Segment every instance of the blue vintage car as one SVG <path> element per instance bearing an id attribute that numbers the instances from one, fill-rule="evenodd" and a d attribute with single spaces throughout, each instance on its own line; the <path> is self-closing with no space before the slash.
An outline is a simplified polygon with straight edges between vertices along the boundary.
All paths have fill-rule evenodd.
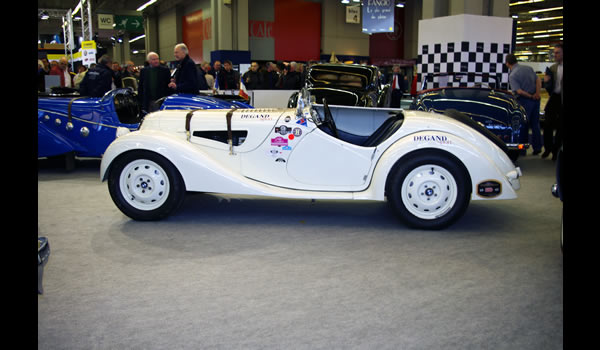
<path id="1" fill-rule="evenodd" d="M 530 144 L 521 142 L 520 137 L 521 125 L 527 122 L 527 114 L 511 92 L 495 88 L 500 86 L 496 76 L 490 74 L 464 73 L 432 73 L 424 75 L 423 88 L 434 81 L 433 88 L 420 90 L 409 109 L 443 113 L 448 110 L 458 110 L 484 126 L 506 144 L 511 159 L 516 160 L 520 151 L 528 148 Z"/>
<path id="2" fill-rule="evenodd" d="M 72 91 L 66 94 L 43 94 L 38 97 L 38 158 L 67 155 L 67 168 L 71 167 L 69 159 L 75 156 L 82 157 L 101 157 L 108 146 L 116 138 L 118 133 L 136 130 L 141 122 L 144 114 L 140 109 L 136 94 L 131 89 L 123 88 L 110 91 L 100 98 L 83 97 Z M 156 109 L 211 109 L 254 108 L 246 103 L 232 99 L 228 100 L 208 96 L 181 94 L 176 94 L 164 98 L 153 104 Z"/>

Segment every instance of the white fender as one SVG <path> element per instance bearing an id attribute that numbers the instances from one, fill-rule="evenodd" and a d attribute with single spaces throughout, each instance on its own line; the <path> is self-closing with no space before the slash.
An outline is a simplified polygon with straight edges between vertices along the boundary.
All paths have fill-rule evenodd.
<path id="1" fill-rule="evenodd" d="M 472 200 L 479 200 L 488 199 L 477 194 L 477 188 L 480 183 L 491 180 L 499 182 L 502 190 L 500 194 L 490 199 L 512 199 L 517 198 L 516 191 L 519 187 L 518 179 L 511 179 L 515 174 L 509 173 L 515 169 L 507 155 L 490 141 L 482 136 L 479 143 L 474 144 L 473 140 L 467 141 L 456 135 L 438 131 L 423 131 L 410 134 L 398 140 L 385 150 L 377 162 L 372 176 L 370 185 L 365 191 L 353 194 L 355 199 L 384 200 L 387 177 L 393 166 L 404 156 L 417 150 L 434 149 L 444 151 L 454 155 L 464 164 L 469 173 L 472 185 Z M 492 148 L 495 161 L 488 156 L 489 151 L 480 148 Z"/>

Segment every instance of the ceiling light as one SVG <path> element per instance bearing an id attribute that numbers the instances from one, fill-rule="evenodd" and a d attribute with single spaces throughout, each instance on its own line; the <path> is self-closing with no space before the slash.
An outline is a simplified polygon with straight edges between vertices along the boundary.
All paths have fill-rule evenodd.
<path id="1" fill-rule="evenodd" d="M 149 6 L 155 3 L 158 0 L 151 0 L 147 2 L 139 7 L 138 7 L 136 11 L 140 12 L 142 11 Z"/>
<path id="2" fill-rule="evenodd" d="M 142 35 L 141 35 L 130 40 L 129 39 L 129 43 L 131 43 L 143 38 L 145 38 L 145 34 L 144 34 Z"/>
<path id="3" fill-rule="evenodd" d="M 528 13 L 548 12 L 550 11 L 561 10 L 564 8 L 562 7 L 555 7 L 553 8 L 547 8 L 543 9 L 535 10 L 528 11 Z"/>
<path id="4" fill-rule="evenodd" d="M 77 13 L 78 13 L 81 8 L 82 4 L 81 5 L 81 1 L 80 1 L 73 12 L 72 11 L 72 16 L 73 16 Z"/>
<path id="5" fill-rule="evenodd" d="M 527 0 L 525 1 L 521 1 L 513 3 L 510 3 L 509 6 L 514 6 L 519 5 L 532 3 L 545 1 L 543 0 Z"/>

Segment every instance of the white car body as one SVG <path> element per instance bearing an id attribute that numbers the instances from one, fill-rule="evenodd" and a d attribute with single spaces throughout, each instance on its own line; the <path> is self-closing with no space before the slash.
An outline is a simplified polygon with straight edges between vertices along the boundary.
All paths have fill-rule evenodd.
<path id="1" fill-rule="evenodd" d="M 107 180 L 113 160 L 130 151 L 145 150 L 161 155 L 171 163 L 181 176 L 186 191 L 307 199 L 329 199 L 386 201 L 386 182 L 395 164 L 405 156 L 418 150 L 437 150 L 449 153 L 460 160 L 469 173 L 471 200 L 514 199 L 519 188 L 520 171 L 500 148 L 473 128 L 444 115 L 415 111 L 391 109 L 338 106 L 329 106 L 338 129 L 363 137 L 370 135 L 392 114 L 402 113 L 404 117 L 400 127 L 389 137 L 373 147 L 359 146 L 329 135 L 318 127 L 321 123 L 314 115 L 324 115 L 323 105 L 309 105 L 295 109 L 250 109 L 234 110 L 231 114 L 231 131 L 248 131 L 245 140 L 238 146 L 193 135 L 203 131 L 227 131 L 226 115 L 230 110 L 215 110 L 195 111 L 189 123 L 189 135 L 186 131 L 186 111 L 172 110 L 155 112 L 147 116 L 138 130 L 117 138 L 104 153 L 101 165 L 101 180 Z M 495 185 L 489 188 L 480 185 L 491 182 Z"/>

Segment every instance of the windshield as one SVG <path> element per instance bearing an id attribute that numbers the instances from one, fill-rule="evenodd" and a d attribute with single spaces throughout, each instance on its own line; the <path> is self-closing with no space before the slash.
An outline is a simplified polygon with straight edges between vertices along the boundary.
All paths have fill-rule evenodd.
<path id="1" fill-rule="evenodd" d="M 311 96 L 306 86 L 299 91 L 298 97 L 296 111 L 297 118 L 304 118 L 312 120 L 315 124 L 320 125 L 322 124 L 321 118 L 318 113 L 313 107 L 314 100 L 314 96 Z"/>

